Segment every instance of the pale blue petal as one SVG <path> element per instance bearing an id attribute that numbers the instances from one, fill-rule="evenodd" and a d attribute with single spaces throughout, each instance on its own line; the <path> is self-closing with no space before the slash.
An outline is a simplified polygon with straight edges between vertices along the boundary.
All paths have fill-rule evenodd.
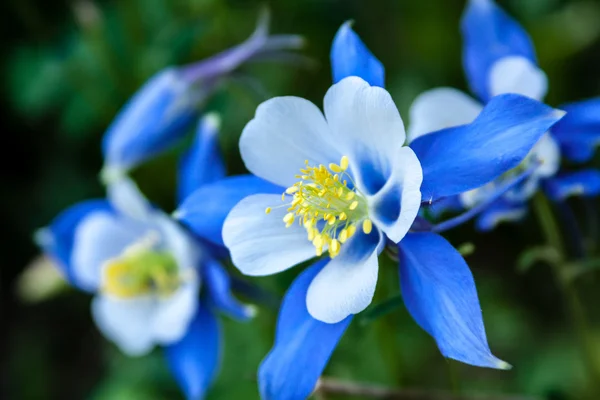
<path id="1" fill-rule="evenodd" d="M 339 340 L 351 321 L 352 315 L 337 324 L 329 324 L 321 322 L 311 317 L 306 307 L 306 297 L 308 288 L 313 279 L 321 270 L 328 261 L 323 260 L 308 268 L 299 275 L 290 287 L 283 300 L 279 315 L 274 346 L 261 364 L 258 375 L 261 397 L 265 400 L 295 400 L 307 398 L 313 390 Z"/>
<path id="2" fill-rule="evenodd" d="M 417 323 L 434 338 L 442 354 L 446 357 L 476 366 L 505 369 L 511 366 L 492 355 L 487 342 L 480 306 L 472 274 L 462 257 L 446 240 L 436 233 L 409 233 L 400 244 L 400 284 L 405 305 Z"/>
<path id="3" fill-rule="evenodd" d="M 123 107 L 106 131 L 102 144 L 105 161 L 105 168 L 104 173 L 109 176 L 120 171 L 126 171 L 169 148 L 185 135 L 187 129 L 196 117 L 198 112 L 196 106 L 198 99 L 190 90 L 190 86 L 176 69 L 171 68 L 158 73 L 147 81 Z"/>
<path id="4" fill-rule="evenodd" d="M 541 103 L 523 96 L 512 94 L 507 94 L 493 97 L 478 117 L 470 124 L 443 130 L 417 138 L 410 146 L 415 151 L 423 169 L 423 183 L 421 190 L 423 201 L 431 201 L 477 188 L 493 180 L 520 163 L 546 131 L 565 114 L 559 110 L 553 109 Z"/>
<path id="5" fill-rule="evenodd" d="M 485 232 L 493 230 L 497 225 L 503 222 L 510 222 L 519 221 L 523 219 L 527 213 L 527 204 L 524 202 L 511 202 L 501 199 L 492 204 L 484 211 L 479 215 L 476 221 L 476 227 L 478 231 Z"/>
<path id="6" fill-rule="evenodd" d="M 83 290 L 87 290 L 89 288 L 79 280 L 73 272 L 71 261 L 71 256 L 74 244 L 75 232 L 81 221 L 94 212 L 103 212 L 112 213 L 113 210 L 109 202 L 103 199 L 89 200 L 78 203 L 63 211 L 53 220 L 49 226 L 38 231 L 35 237 L 36 242 L 46 254 L 53 258 L 69 283 Z"/>
<path id="7" fill-rule="evenodd" d="M 216 114 L 212 113 L 206 115 L 199 121 L 194 141 L 189 149 L 182 157 L 179 164 L 178 179 L 178 195 L 179 201 L 182 201 L 188 196 L 202 185 L 216 181 L 225 177 L 226 173 L 226 168 L 220 150 L 218 137 L 220 125 L 220 117 Z"/>
<path id="8" fill-rule="evenodd" d="M 341 26 L 335 36 L 332 45 L 330 56 L 334 83 L 336 83 L 349 76 L 357 76 L 368 82 L 370 85 L 384 87 L 385 73 L 382 63 L 372 54 L 359 37 L 351 28 L 352 23 L 348 21 Z"/>
<path id="9" fill-rule="evenodd" d="M 552 200 L 560 201 L 574 195 L 581 196 L 596 196 L 600 195 L 600 171 L 596 169 L 587 169 L 574 172 L 564 173 L 554 177 L 550 178 L 544 182 L 544 187 L 545 191 Z"/>
<path id="10" fill-rule="evenodd" d="M 223 246 L 222 229 L 225 219 L 233 207 L 244 198 L 250 195 L 260 193 L 283 193 L 284 189 L 252 175 L 239 175 L 230 177 L 202 186 L 185 199 L 174 214 L 176 218 L 190 228 L 195 235 L 212 243 Z"/>
<path id="11" fill-rule="evenodd" d="M 307 234 L 305 228 L 296 222 L 287 228 L 283 220 L 284 216 L 289 212 L 285 209 L 289 206 L 277 207 L 282 203 L 280 195 L 258 194 L 246 197 L 234 207 L 227 217 L 223 226 L 223 240 L 231 255 L 232 262 L 243 274 L 253 276 L 262 276 L 278 273 L 310 259 L 315 256 L 315 248 L 311 241 L 307 240 Z M 268 207 L 272 207 L 272 211 L 267 215 L 265 211 Z"/>
<path id="12" fill-rule="evenodd" d="M 245 305 L 237 300 L 233 295 L 231 291 L 231 279 L 228 273 L 220 263 L 211 258 L 205 261 L 203 268 L 203 283 L 209 297 L 212 306 L 218 310 L 226 313 L 232 317 L 237 319 L 244 320 L 253 316 L 254 312 L 253 308 Z"/>
<path id="13" fill-rule="evenodd" d="M 553 126 L 551 132 L 554 138 L 558 141 L 565 156 L 575 162 L 585 162 L 590 160 L 593 156 L 598 145 L 600 145 L 600 98 L 595 98 L 569 104 L 560 107 L 568 113 L 560 122 Z"/>
<path id="14" fill-rule="evenodd" d="M 489 90 L 489 82 L 490 70 L 493 64 L 500 59 L 509 56 L 521 56 L 536 64 L 535 49 L 526 31 L 492 0 L 469 0 L 461 22 L 461 28 L 464 42 L 463 49 L 463 64 L 469 84 L 473 92 L 484 102 L 488 101 L 491 96 Z"/>
<path id="15" fill-rule="evenodd" d="M 203 398 L 207 390 L 214 379 L 218 370 L 221 352 L 221 333 L 217 319 L 205 306 L 201 306 L 189 327 L 186 334 L 180 341 L 165 347 L 165 354 L 169 367 L 185 396 L 189 400 L 198 400 Z"/>

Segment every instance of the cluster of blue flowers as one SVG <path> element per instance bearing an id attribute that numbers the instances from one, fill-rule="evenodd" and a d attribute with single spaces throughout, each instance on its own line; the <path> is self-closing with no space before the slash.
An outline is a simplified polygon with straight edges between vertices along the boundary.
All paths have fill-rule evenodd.
<path id="1" fill-rule="evenodd" d="M 489 348 L 473 276 L 461 255 L 440 233 L 475 217 L 479 229 L 490 230 L 500 221 L 520 219 L 526 212 L 528 199 L 541 189 L 556 202 L 573 195 L 600 194 L 600 171 L 592 169 L 564 172 L 560 170 L 561 155 L 575 162 L 588 162 L 600 140 L 600 100 L 594 99 L 554 109 L 540 102 L 547 89 L 547 78 L 536 63 L 534 48 L 526 32 L 491 0 L 470 0 L 463 18 L 464 66 L 470 86 L 478 101 L 452 88 L 433 89 L 418 97 L 411 108 L 408 130 L 385 86 L 385 69 L 346 22 L 336 33 L 331 50 L 333 84 L 324 96 L 323 109 L 304 99 L 291 96 L 273 98 L 261 104 L 241 135 L 238 149 L 250 175 L 228 177 L 218 147 L 219 117 L 210 113 L 201 116 L 201 103 L 233 69 L 258 56 L 297 49 L 300 39 L 291 35 L 268 35 L 264 20 L 248 41 L 213 58 L 191 66 L 167 69 L 149 80 L 122 110 L 108 130 L 103 143 L 105 166 L 101 175 L 107 187 L 107 199 L 85 201 L 66 210 L 36 236 L 41 247 L 57 262 L 72 285 L 95 295 L 91 310 L 100 331 L 128 355 L 144 355 L 157 345 L 164 347 L 168 364 L 187 399 L 202 398 L 216 373 L 221 347 L 217 311 L 242 320 L 253 317 L 253 307 L 239 303 L 231 293 L 230 277 L 221 264 L 227 256 L 245 276 L 271 275 L 319 257 L 294 280 L 281 303 L 274 346 L 258 369 L 259 390 L 264 399 L 293 400 L 310 396 L 337 344 L 355 314 L 371 305 L 378 277 L 378 257 L 387 245 L 399 254 L 399 279 L 404 303 L 415 321 L 434 338 L 443 356 L 476 366 L 505 369 L 511 365 L 495 357 Z M 170 216 L 146 201 L 126 172 L 176 143 L 199 118 L 195 140 L 178 165 L 179 206 Z M 459 214 L 441 221 L 442 210 Z"/>

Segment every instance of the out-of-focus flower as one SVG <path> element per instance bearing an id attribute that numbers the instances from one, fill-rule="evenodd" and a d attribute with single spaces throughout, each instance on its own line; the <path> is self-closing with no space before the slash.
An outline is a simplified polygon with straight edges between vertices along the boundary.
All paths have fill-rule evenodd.
<path id="1" fill-rule="evenodd" d="M 410 111 L 409 139 L 414 140 L 423 135 L 442 129 L 469 123 L 477 117 L 487 102 L 494 96 L 505 93 L 517 93 L 541 101 L 547 92 L 547 77 L 537 64 L 533 44 L 524 29 L 491 0 L 470 0 L 462 20 L 462 31 L 464 39 L 463 63 L 470 87 L 480 101 L 453 88 L 438 88 L 423 93 L 414 102 Z M 573 173 L 569 172 L 559 173 L 561 154 L 574 162 L 584 162 L 592 157 L 595 146 L 600 143 L 600 99 L 593 99 L 560 107 L 568 114 L 544 135 L 521 164 L 515 169 L 483 187 L 462 194 L 452 203 L 460 209 L 473 207 L 484 202 L 496 193 L 499 186 L 523 170 L 539 164 L 532 174 L 521 184 L 508 192 L 480 214 L 477 221 L 478 230 L 489 230 L 502 221 L 520 220 L 526 213 L 528 199 L 540 188 L 553 188 L 545 191 L 551 198 L 558 201 L 572 195 L 600 195 L 600 171 L 593 169 Z M 436 206 L 438 212 L 445 208 L 444 203 Z"/>
<path id="2" fill-rule="evenodd" d="M 224 79 L 242 65 L 252 60 L 284 58 L 292 50 L 302 47 L 303 39 L 296 35 L 269 35 L 268 30 L 269 15 L 265 11 L 261 16 L 255 31 L 249 39 L 239 45 L 210 58 L 197 63 L 185 66 L 168 68 L 158 73 L 147 81 L 124 106 L 106 131 L 103 142 L 103 152 L 105 160 L 102 177 L 105 182 L 117 179 L 132 168 L 169 148 L 186 134 L 190 126 L 199 115 L 202 105 L 207 98 Z"/>
<path id="3" fill-rule="evenodd" d="M 363 57 L 372 57 L 347 24 L 336 37 L 332 51 L 334 75 L 339 80 L 325 95 L 324 114 L 312 103 L 297 97 L 274 98 L 260 105 L 253 120 L 245 127 L 240 140 L 240 151 L 247 168 L 254 174 L 272 183 L 267 194 L 252 195 L 239 202 L 230 212 L 223 227 L 223 239 L 230 251 L 234 264 L 246 275 L 266 275 L 276 273 L 322 254 L 328 256 L 300 274 L 287 293 L 280 311 L 275 345 L 261 366 L 259 376 L 261 395 L 268 399 L 303 399 L 309 395 L 352 316 L 370 305 L 378 276 L 378 256 L 387 240 L 399 245 L 402 261 L 401 283 L 407 306 L 418 323 L 434 337 L 444 355 L 470 364 L 504 369 L 509 365 L 492 355 L 486 340 L 480 308 L 472 276 L 460 254 L 442 237 L 430 231 L 415 232 L 421 221 L 417 216 L 421 203 L 461 193 L 490 181 L 518 165 L 546 130 L 564 114 L 520 95 L 496 96 L 473 123 L 426 136 L 406 148 L 403 123 L 390 95 L 384 89 L 370 85 L 359 77 L 345 77 L 334 69 L 341 65 L 347 71 L 362 71 L 368 78 L 380 74 L 378 62 L 355 57 L 356 52 L 363 52 Z M 206 212 L 202 198 L 195 198 L 185 221 L 195 233 L 207 231 L 201 224 L 205 217 L 216 218 L 213 212 Z M 360 60 L 366 69 L 347 68 L 353 60 Z M 227 198 L 227 190 L 221 187 L 222 199 Z M 349 60 L 336 59 L 350 53 Z"/>
<path id="4" fill-rule="evenodd" d="M 77 204 L 62 213 L 36 236 L 45 252 L 59 264 L 71 284 L 82 290 L 93 293 L 92 311 L 95 321 L 102 333 L 128 355 L 135 356 L 146 354 L 158 345 L 165 347 L 168 363 L 186 396 L 191 399 L 201 398 L 215 375 L 218 364 L 221 342 L 216 312 L 223 311 L 236 318 L 244 319 L 252 316 L 252 309 L 237 302 L 230 292 L 229 276 L 218 261 L 219 253 L 193 236 L 173 219 L 149 203 L 130 179 L 122 178 L 109 183 L 107 200 L 93 200 Z M 224 171 L 216 143 L 216 132 L 219 123 L 216 115 L 208 115 L 200 121 L 197 137 L 192 147 L 182 160 L 179 169 L 180 190 L 179 195 L 183 197 L 206 184 L 222 178 Z"/>

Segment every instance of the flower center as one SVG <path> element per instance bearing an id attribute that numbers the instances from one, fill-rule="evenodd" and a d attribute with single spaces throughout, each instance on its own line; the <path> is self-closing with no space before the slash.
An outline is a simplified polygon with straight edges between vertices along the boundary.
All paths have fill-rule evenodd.
<path id="1" fill-rule="evenodd" d="M 169 252 L 153 250 L 147 246 L 138 243 L 126 250 L 121 256 L 106 263 L 103 269 L 103 276 L 102 289 L 105 293 L 122 298 L 130 298 L 148 294 L 155 294 L 159 296 L 168 296 L 174 293 L 180 285 L 182 281 L 176 261 L 173 255 Z"/>
<path id="2" fill-rule="evenodd" d="M 365 198 L 357 189 L 351 177 L 347 172 L 349 161 L 347 156 L 343 156 L 339 164 L 329 164 L 329 169 L 323 165 L 315 166 L 310 166 L 307 159 L 305 168 L 300 170 L 301 174 L 295 176 L 300 180 L 286 190 L 282 195 L 283 202 L 291 195 L 291 202 L 286 203 L 288 212 L 282 220 L 289 228 L 296 221 L 306 229 L 308 237 L 315 247 L 317 256 L 322 255 L 324 247 L 328 249 L 329 255 L 333 258 L 339 254 L 341 245 L 354 235 L 358 225 L 362 223 L 362 228 L 365 233 L 370 233 L 372 229 L 372 223 L 368 216 L 368 206 Z M 270 207 L 265 210 L 268 215 L 271 211 Z M 348 187 L 348 180 L 352 183 L 352 188 Z"/>

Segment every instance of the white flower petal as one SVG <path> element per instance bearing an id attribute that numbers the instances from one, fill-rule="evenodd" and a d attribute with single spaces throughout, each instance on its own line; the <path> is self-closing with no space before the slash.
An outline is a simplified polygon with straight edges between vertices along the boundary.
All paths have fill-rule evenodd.
<path id="1" fill-rule="evenodd" d="M 397 243 L 406 235 L 417 215 L 421 205 L 421 194 L 420 189 L 423 178 L 423 174 L 420 162 L 412 149 L 408 147 L 403 147 L 399 151 L 390 177 L 383 188 L 373 196 L 369 197 L 369 216 L 378 227 L 393 241 Z"/>
<path id="2" fill-rule="evenodd" d="M 112 205 L 122 214 L 134 219 L 141 220 L 147 220 L 152 214 L 153 210 L 150 204 L 140 191 L 136 184 L 126 176 L 110 183 L 107 188 L 107 196 Z"/>
<path id="3" fill-rule="evenodd" d="M 385 89 L 378 87 L 372 87 L 365 81 L 357 77 L 349 77 L 330 87 L 324 99 L 324 107 L 326 118 L 338 148 L 349 157 L 353 176 L 358 180 L 357 184 L 367 192 L 372 194 L 381 188 L 391 173 L 392 162 L 405 141 L 405 134 L 403 122 L 397 109 L 390 95 Z"/>
<path id="4" fill-rule="evenodd" d="M 162 213 L 155 213 L 153 222 L 161 233 L 162 241 L 162 245 L 166 247 L 167 251 L 171 252 L 175 258 L 178 266 L 182 270 L 193 269 L 198 267 L 202 255 L 200 247 L 196 243 L 187 231 L 174 220 L 168 216 Z"/>
<path id="5" fill-rule="evenodd" d="M 148 296 L 140 297 L 129 299 L 120 299 L 101 295 L 94 298 L 92 305 L 92 314 L 97 325 L 100 330 L 108 339 L 112 341 L 126 354 L 132 356 L 138 356 L 143 355 L 151 351 L 154 345 L 154 331 L 150 329 L 155 313 L 157 305 L 155 300 Z"/>
<path id="6" fill-rule="evenodd" d="M 165 345 L 175 342 L 181 339 L 185 333 L 198 308 L 198 298 L 199 286 L 196 277 L 188 277 L 190 281 L 181 286 L 174 294 L 165 299 L 159 299 L 153 320 L 152 325 L 147 328 L 152 331 L 156 342 Z"/>
<path id="7" fill-rule="evenodd" d="M 489 77 L 490 92 L 492 96 L 508 93 L 514 93 L 523 95 L 540 101 L 545 96 L 548 87 L 547 76 L 542 70 L 526 58 L 518 56 L 509 56 L 501 59 L 492 65 Z"/>
<path id="8" fill-rule="evenodd" d="M 269 100 L 261 104 L 257 109 L 254 119 L 247 124 L 242 133 L 240 140 L 240 152 L 246 166 L 250 172 L 264 179 L 285 187 L 290 186 L 298 180 L 294 177 L 305 165 L 305 159 L 312 165 L 327 164 L 333 162 L 338 162 L 341 156 L 331 141 L 331 135 L 323 114 L 314 104 L 304 99 L 296 97 L 277 97 Z"/>
<path id="9" fill-rule="evenodd" d="M 557 143 L 548 132 L 538 141 L 538 142 L 534 147 L 531 154 L 534 158 L 540 161 L 541 165 L 536 169 L 535 174 L 541 177 L 549 177 L 555 175 L 559 170 L 561 158 L 560 149 Z"/>
<path id="10" fill-rule="evenodd" d="M 477 117 L 483 108 L 481 104 L 463 92 L 452 88 L 443 87 L 427 91 L 418 96 L 412 104 L 409 112 L 410 118 L 410 125 L 408 129 L 408 137 L 411 142 L 420 136 L 443 129 L 470 123 Z"/>
<path id="11" fill-rule="evenodd" d="M 94 290 L 99 286 L 101 278 L 101 266 L 107 261 L 118 256 L 130 245 L 145 234 L 146 230 L 145 226 L 124 218 L 118 217 L 106 212 L 96 212 L 86 217 L 75 230 L 74 243 L 71 260 L 74 275 L 88 290 Z"/>
<path id="12" fill-rule="evenodd" d="M 306 301 L 307 309 L 313 318 L 328 323 L 338 323 L 350 315 L 355 314 L 363 310 L 371 303 L 376 287 L 378 272 L 378 259 L 377 248 L 381 234 L 375 230 L 368 236 L 373 236 L 376 240 L 368 240 L 362 232 L 358 233 L 350 240 L 342 246 L 342 250 L 339 255 L 331 260 L 315 277 L 308 288 Z"/>
<path id="13" fill-rule="evenodd" d="M 260 194 L 247 197 L 238 203 L 232 210 L 226 218 L 223 229 L 223 239 L 226 246 L 230 251 L 233 263 L 243 274 L 257 276 L 273 274 L 284 270 L 315 256 L 315 248 L 307 238 L 307 234 L 304 228 L 296 223 L 286 229 L 283 217 L 287 212 L 285 207 L 276 207 L 282 204 L 280 196 Z M 273 207 L 269 215 L 265 213 L 266 207 Z"/>

